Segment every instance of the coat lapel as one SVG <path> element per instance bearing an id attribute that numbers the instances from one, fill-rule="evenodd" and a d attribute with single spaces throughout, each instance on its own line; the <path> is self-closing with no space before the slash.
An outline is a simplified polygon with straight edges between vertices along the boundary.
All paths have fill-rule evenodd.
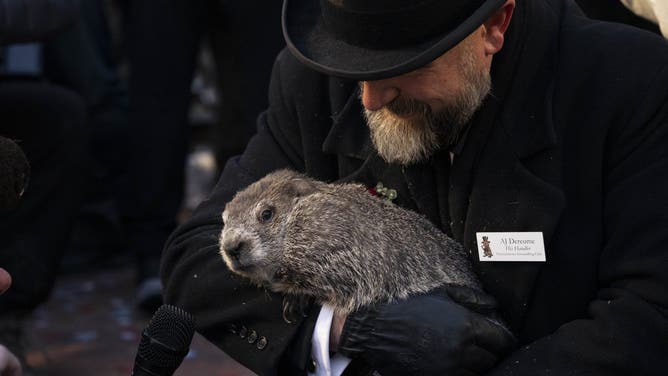
<path id="1" fill-rule="evenodd" d="M 464 245 L 486 290 L 498 299 L 504 316 L 509 319 L 511 328 L 519 330 L 534 287 L 534 281 L 543 266 L 542 262 L 479 262 L 476 232 L 541 232 L 545 242 L 547 262 L 550 261 L 550 243 L 558 223 L 565 201 L 561 187 L 561 158 L 557 145 L 549 142 L 539 151 L 524 157 L 517 154 L 517 139 L 500 132 L 493 132 L 478 166 L 473 169 L 474 173 L 469 194 L 464 190 L 454 188 L 450 195 L 451 212 L 454 237 Z M 465 188 L 469 173 L 462 170 L 456 159 L 453 168 L 453 187 L 459 186 L 459 180 Z"/>
<path id="2" fill-rule="evenodd" d="M 525 24 L 523 29 L 513 31 L 528 36 L 522 49 L 513 52 L 522 56 L 506 56 L 506 61 L 524 63 L 513 67 L 515 72 L 502 71 L 497 73 L 513 78 L 506 92 L 498 98 L 490 97 L 490 101 L 498 100 L 498 112 L 493 119 L 484 119 L 478 127 L 492 126 L 488 129 L 472 129 L 464 151 L 453 163 L 451 177 L 450 207 L 453 225 L 453 235 L 464 244 L 487 291 L 498 299 L 503 315 L 512 329 L 519 332 L 533 291 L 535 280 L 544 264 L 540 262 L 479 262 L 476 232 L 542 232 L 546 251 L 546 262 L 550 262 L 550 243 L 556 230 L 565 202 L 562 186 L 562 159 L 558 124 L 553 121 L 551 94 L 553 90 L 553 65 L 556 60 L 556 46 L 541 40 L 557 29 L 556 25 L 544 25 L 544 33 L 528 32 Z M 538 7 L 543 5 L 523 3 L 527 7 Z M 531 55 L 535 60 L 525 59 L 525 55 Z"/>
<path id="3" fill-rule="evenodd" d="M 419 212 L 423 214 L 433 223 L 444 232 L 450 234 L 449 213 L 447 208 L 448 174 L 450 162 L 448 151 L 439 154 L 428 163 L 404 168 L 402 170 L 406 185 L 411 192 L 411 196 Z"/>
<path id="4" fill-rule="evenodd" d="M 330 83 L 330 87 L 338 87 L 345 86 L 341 91 L 351 93 L 346 96 L 336 95 L 332 95 L 333 99 L 342 98 L 341 102 L 333 101 L 331 105 L 332 119 L 332 127 L 323 144 L 323 152 L 362 161 L 368 158 L 373 149 L 369 135 L 368 128 L 364 122 L 362 115 L 362 106 L 359 99 L 359 88 L 356 83 L 349 81 L 342 81 L 332 78 L 333 82 Z"/>

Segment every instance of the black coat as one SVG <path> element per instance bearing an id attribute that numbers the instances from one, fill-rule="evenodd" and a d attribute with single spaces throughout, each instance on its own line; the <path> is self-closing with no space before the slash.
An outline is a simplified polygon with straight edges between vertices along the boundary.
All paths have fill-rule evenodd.
<path id="1" fill-rule="evenodd" d="M 521 347 L 493 371 L 500 374 L 661 374 L 668 349 L 668 66 L 668 43 L 654 35 L 620 25 L 589 21 L 569 0 L 519 2 L 502 51 L 495 57 L 492 72 L 494 92 L 475 119 L 450 168 L 446 153 L 423 165 L 404 168 L 383 163 L 371 149 L 355 82 L 322 76 L 302 66 L 285 51 L 276 61 L 270 92 L 270 107 L 259 119 L 258 132 L 241 157 L 229 161 L 212 197 L 168 240 L 162 271 L 167 300 L 196 314 L 201 334 L 259 374 L 288 373 L 286 365 L 306 365 L 317 306 L 299 326 L 281 321 L 281 297 L 249 286 L 227 271 L 217 252 L 222 210 L 235 191 L 275 169 L 288 166 L 327 181 L 354 180 L 373 186 L 379 181 L 398 190 L 400 204 L 419 210 L 471 251 L 473 264 L 487 291 L 498 299 L 501 313 L 518 337 Z M 475 234 L 479 231 L 538 231 L 544 234 L 547 263 L 478 262 Z"/>

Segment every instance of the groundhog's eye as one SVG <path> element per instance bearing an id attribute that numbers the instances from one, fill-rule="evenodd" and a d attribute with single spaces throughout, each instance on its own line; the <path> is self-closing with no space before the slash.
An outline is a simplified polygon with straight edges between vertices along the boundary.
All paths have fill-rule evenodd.
<path id="1" fill-rule="evenodd" d="M 266 209 L 262 211 L 259 218 L 261 222 L 266 222 L 272 219 L 273 215 L 273 210 L 269 209 Z"/>

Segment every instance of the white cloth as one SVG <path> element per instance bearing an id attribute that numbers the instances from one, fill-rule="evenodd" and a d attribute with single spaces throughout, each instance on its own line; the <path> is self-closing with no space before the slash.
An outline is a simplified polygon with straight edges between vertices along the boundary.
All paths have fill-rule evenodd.
<path id="1" fill-rule="evenodd" d="M 622 3 L 629 9 L 636 14 L 653 22 L 659 25 L 661 31 L 664 37 L 668 38 L 668 0 L 621 0 Z"/>
<path id="2" fill-rule="evenodd" d="M 333 308 L 325 304 L 321 309 L 316 324 L 311 343 L 312 343 L 311 356 L 316 365 L 314 374 L 309 372 L 309 376 L 340 376 L 351 361 L 351 359 L 339 354 L 335 354 L 330 357 L 329 347 L 330 331 L 334 313 Z"/>

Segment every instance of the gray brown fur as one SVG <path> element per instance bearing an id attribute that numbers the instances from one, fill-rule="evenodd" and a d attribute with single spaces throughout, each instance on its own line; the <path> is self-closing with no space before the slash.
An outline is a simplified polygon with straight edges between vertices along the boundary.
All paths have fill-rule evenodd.
<path id="1" fill-rule="evenodd" d="M 481 289 L 461 246 L 436 228 L 425 217 L 370 194 L 364 186 L 356 184 L 327 184 L 288 170 L 281 170 L 270 174 L 238 193 L 223 211 L 224 228 L 220 240 L 220 251 L 229 269 L 275 291 L 287 294 L 313 296 L 317 301 L 333 306 L 337 312 L 345 314 L 372 303 L 403 299 L 412 294 L 426 292 L 447 283 Z M 273 210 L 273 217 L 264 223 L 261 219 L 262 212 L 268 209 Z"/>

